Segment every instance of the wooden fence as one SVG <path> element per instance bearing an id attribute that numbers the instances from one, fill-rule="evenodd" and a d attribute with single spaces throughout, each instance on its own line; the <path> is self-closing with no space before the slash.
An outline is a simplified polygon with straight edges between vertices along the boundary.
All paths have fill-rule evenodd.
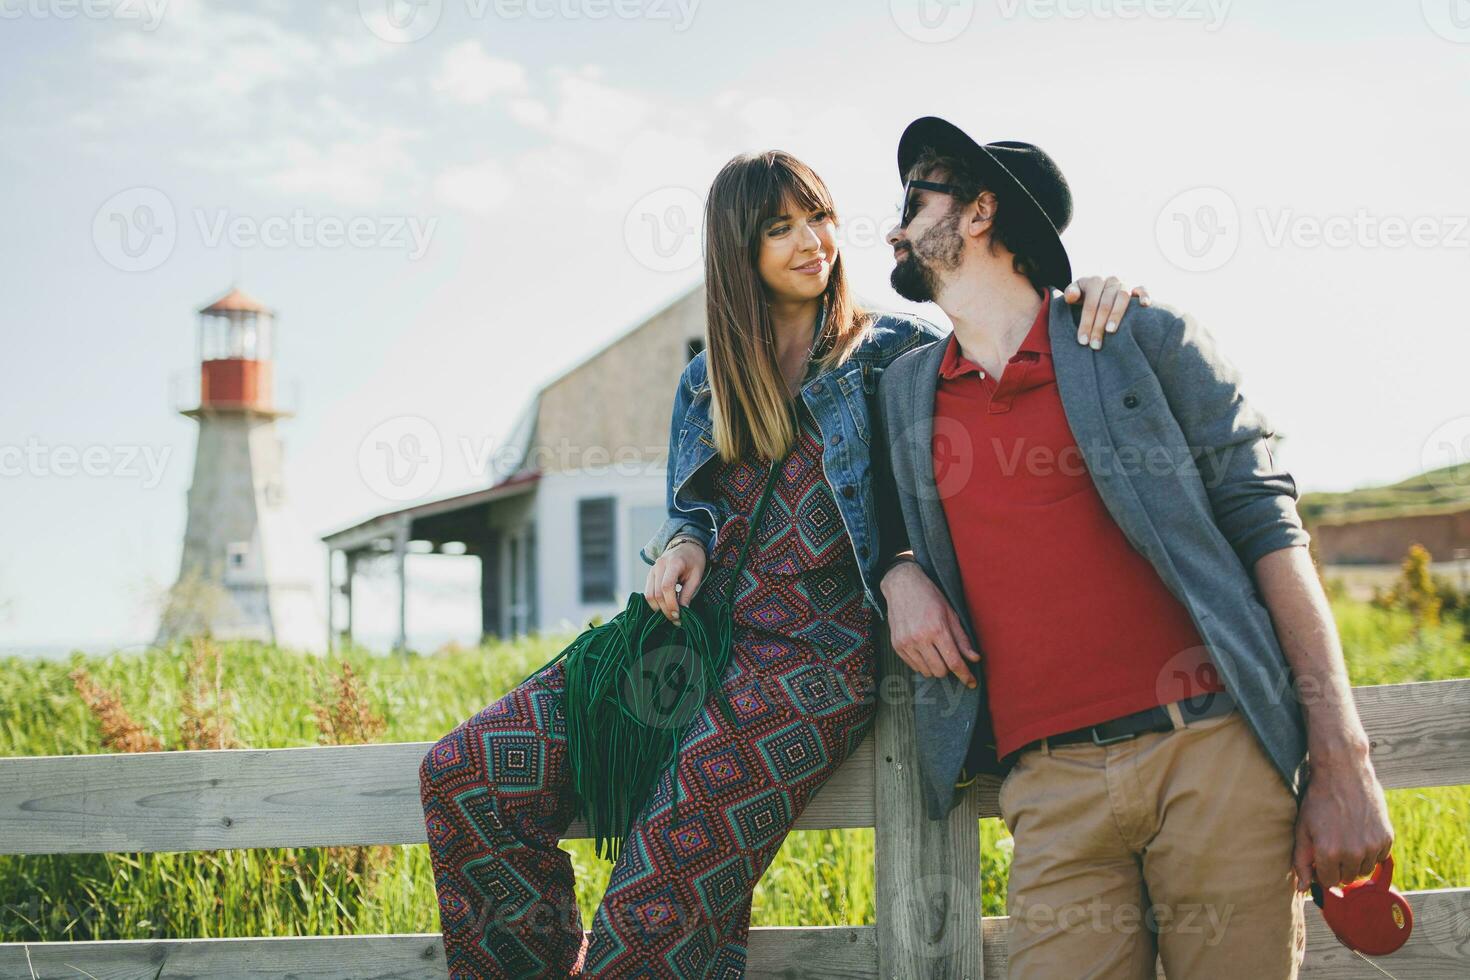
<path id="1" fill-rule="evenodd" d="M 0 759 L 0 854 L 190 851 L 229 848 L 422 843 L 425 839 L 416 773 L 430 743 Z M 896 980 L 1003 977 L 1006 969 L 1006 919 L 980 916 L 978 818 L 998 816 L 995 784 L 976 784 L 943 822 L 924 819 L 918 788 L 912 710 L 885 693 L 872 736 L 813 798 L 795 826 L 799 829 L 875 827 L 876 926 L 752 928 L 747 975 L 753 978 L 892 978 Z M 443 944 L 437 933 L 369 936 L 0 944 L 0 978 L 308 978 L 444 980 Z M 1470 785 L 1470 679 L 1358 688 L 1354 694 L 1371 740 L 1374 764 L 1385 788 Z M 1470 978 L 1470 887 L 1408 893 L 1416 924 L 1410 944 L 1379 963 L 1397 978 Z M 1339 946 L 1308 901 L 1309 943 L 1305 977 L 1379 979 L 1383 975 Z M 889 676 L 903 667 L 890 650 L 882 651 Z M 585 837 L 585 827 L 574 823 L 568 837 Z"/>

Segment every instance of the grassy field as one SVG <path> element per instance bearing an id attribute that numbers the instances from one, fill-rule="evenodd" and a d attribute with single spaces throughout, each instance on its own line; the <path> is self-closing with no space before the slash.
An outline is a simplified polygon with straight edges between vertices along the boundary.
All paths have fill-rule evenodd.
<path id="1" fill-rule="evenodd" d="M 349 676 L 334 662 L 260 646 L 219 645 L 217 657 L 186 648 L 107 658 L 74 657 L 68 661 L 0 660 L 0 756 L 92 753 L 120 749 L 230 746 L 283 747 L 327 743 L 433 740 L 499 696 L 563 647 L 566 636 L 427 656 L 348 653 Z M 426 846 L 292 849 L 169 854 L 0 857 L 0 941 L 271 936 L 438 931 L 436 907 Z M 752 922 L 757 925 L 871 924 L 874 920 L 872 831 L 819 831 L 792 833 L 754 895 Z M 1470 677 L 1470 650 L 1457 623 L 1416 633 L 1407 614 L 1340 600 L 1335 607 L 1355 685 Z M 1390 792 L 1389 797 L 1397 837 L 1395 885 L 1407 889 L 1470 885 L 1470 787 Z M 985 913 L 1002 914 L 1010 841 L 999 820 L 981 822 Z M 586 842 L 570 842 L 584 924 L 589 924 L 611 869 Z"/>

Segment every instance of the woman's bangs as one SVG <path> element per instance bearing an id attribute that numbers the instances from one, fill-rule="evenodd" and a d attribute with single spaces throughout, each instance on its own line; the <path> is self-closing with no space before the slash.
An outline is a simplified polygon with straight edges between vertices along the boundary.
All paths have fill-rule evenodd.
<path id="1" fill-rule="evenodd" d="M 835 210 L 828 190 L 815 173 L 803 164 L 792 165 L 795 161 L 788 159 L 779 161 L 775 169 L 775 173 L 780 199 L 777 206 L 788 203 L 808 212 L 827 211 L 835 216 Z"/>

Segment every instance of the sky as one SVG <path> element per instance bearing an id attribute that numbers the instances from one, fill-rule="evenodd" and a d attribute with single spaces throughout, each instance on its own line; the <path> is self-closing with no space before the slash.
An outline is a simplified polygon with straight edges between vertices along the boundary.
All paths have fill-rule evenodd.
<path id="1" fill-rule="evenodd" d="M 180 415 L 196 377 L 194 312 L 236 283 L 278 311 L 277 378 L 286 404 L 287 495 L 313 536 L 401 505 L 359 453 L 375 432 L 420 419 L 439 437 L 441 463 L 416 500 L 471 489 L 537 388 L 698 283 L 698 204 L 718 168 L 737 152 L 781 147 L 809 162 L 833 188 L 854 283 L 870 304 L 946 320 L 938 310 L 901 301 L 888 287 L 898 136 L 913 117 L 940 114 L 982 140 L 1021 139 L 1042 145 L 1061 165 L 1074 192 L 1075 218 L 1064 238 L 1078 274 L 1115 274 L 1202 320 L 1243 375 L 1246 395 L 1282 432 L 1281 457 L 1304 491 L 1390 482 L 1470 453 L 1470 348 L 1463 296 L 1469 270 L 1470 2 L 1204 0 L 372 0 L 306 3 L 181 0 L 0 0 L 0 341 L 0 649 L 143 643 L 154 631 L 157 595 L 177 574 L 196 425 Z M 411 558 L 413 620 L 472 635 L 473 585 L 460 559 Z"/>

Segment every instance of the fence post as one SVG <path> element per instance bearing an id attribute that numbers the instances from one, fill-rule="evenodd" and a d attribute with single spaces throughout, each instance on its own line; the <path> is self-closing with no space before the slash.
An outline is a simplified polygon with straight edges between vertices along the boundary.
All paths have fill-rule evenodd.
<path id="1" fill-rule="evenodd" d="M 982 980 L 984 971 L 981 920 L 979 846 L 979 798 L 973 788 L 967 790 L 945 820 L 931 821 L 925 816 L 920 788 L 910 668 L 890 649 L 886 629 L 878 629 L 877 634 L 880 685 L 875 723 L 875 873 L 876 929 L 880 980 Z"/>

